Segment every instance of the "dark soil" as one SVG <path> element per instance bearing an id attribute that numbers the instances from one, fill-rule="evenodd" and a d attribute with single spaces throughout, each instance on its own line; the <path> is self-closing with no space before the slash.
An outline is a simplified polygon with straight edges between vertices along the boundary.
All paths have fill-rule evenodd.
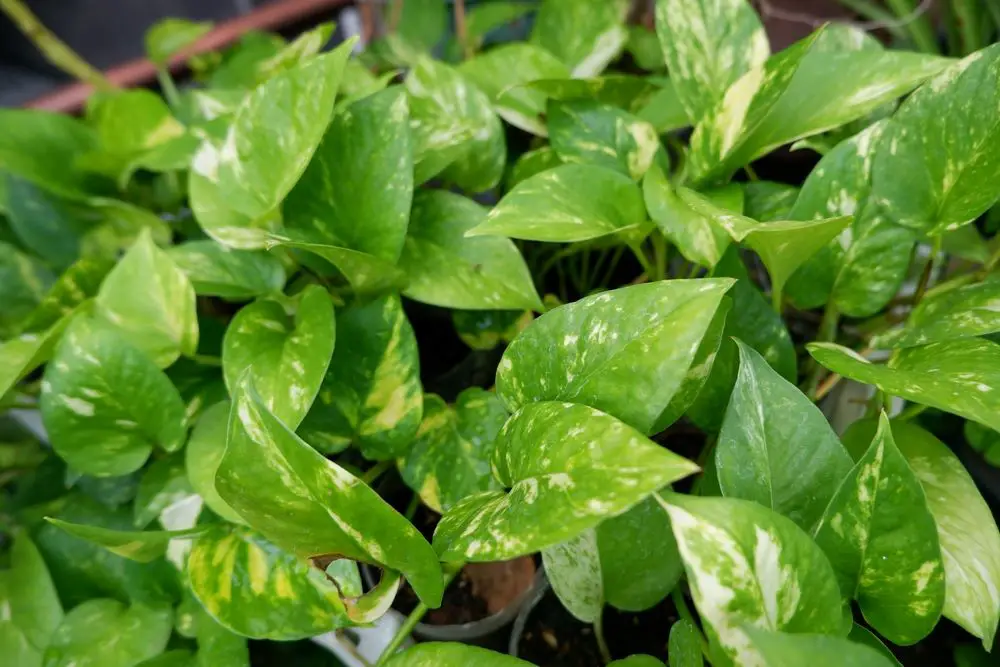
<path id="1" fill-rule="evenodd" d="M 531 613 L 518 646 L 518 656 L 541 667 L 603 667 L 604 662 L 601 658 L 592 626 L 578 620 L 566 611 L 556 596 L 550 592 L 539 603 Z M 604 612 L 604 634 L 613 658 L 620 659 L 639 653 L 645 653 L 666 661 L 667 630 L 678 617 L 668 598 L 648 611 L 637 613 L 623 612 L 607 607 Z"/>

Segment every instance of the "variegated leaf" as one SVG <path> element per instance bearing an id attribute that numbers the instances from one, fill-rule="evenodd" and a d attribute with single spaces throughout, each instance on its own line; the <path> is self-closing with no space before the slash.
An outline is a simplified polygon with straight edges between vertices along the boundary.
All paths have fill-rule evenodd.
<path id="1" fill-rule="evenodd" d="M 747 632 L 755 650 L 763 660 L 761 664 L 767 667 L 796 667 L 807 664 L 817 667 L 840 667 L 844 665 L 855 667 L 894 667 L 894 661 L 883 655 L 873 648 L 838 637 L 816 634 L 793 634 L 750 628 Z"/>
<path id="2" fill-rule="evenodd" d="M 49 328 L 88 299 L 96 295 L 104 278 L 116 264 L 112 260 L 103 258 L 82 258 L 66 269 L 56 280 L 35 308 L 21 324 L 21 329 L 26 332 L 38 332 Z"/>
<path id="3" fill-rule="evenodd" d="M 243 520 L 221 497 L 215 487 L 215 476 L 225 452 L 229 417 L 231 405 L 229 401 L 225 400 L 210 407 L 203 412 L 196 422 L 184 451 L 186 472 L 191 485 L 211 510 L 229 522 L 243 524 Z"/>
<path id="4" fill-rule="evenodd" d="M 544 0 L 536 16 L 530 39 L 531 43 L 539 45 L 559 57 L 570 69 L 573 76 L 579 78 L 594 76 L 602 72 L 608 64 L 616 58 L 623 49 L 628 39 L 628 33 L 624 24 L 626 5 L 620 0 L 610 0 L 596 4 L 586 0 Z"/>
<path id="5" fill-rule="evenodd" d="M 588 529 L 578 535 L 563 542 L 542 550 L 541 555 L 547 577 L 553 590 L 564 606 L 574 617 L 586 623 L 593 623 L 600 619 L 605 602 L 602 575 L 602 565 L 598 549 L 597 535 L 593 529 Z"/>
<path id="6" fill-rule="evenodd" d="M 40 333 L 24 333 L 0 344 L 0 400 L 25 377 L 48 360 L 52 355 L 64 331 L 73 317 L 68 313 L 46 330 Z"/>
<path id="7" fill-rule="evenodd" d="M 278 258 L 262 251 L 246 251 L 234 250 L 210 240 L 185 242 L 168 250 L 168 255 L 182 272 L 186 274 L 194 289 L 196 294 L 235 299 L 248 299 L 280 292 L 286 281 L 285 270 Z"/>
<path id="8" fill-rule="evenodd" d="M 638 181 L 648 170 L 660 145 L 658 134 L 652 125 L 618 108 L 593 102 L 550 102 L 547 109 L 548 132 L 553 149 L 563 162 L 569 164 L 590 164 L 616 170 Z"/>
<path id="9" fill-rule="evenodd" d="M 194 538 L 206 532 L 207 528 L 197 528 L 173 531 L 129 531 L 109 529 L 91 525 L 73 523 L 46 516 L 47 521 L 70 534 L 103 547 L 112 553 L 142 563 L 148 563 L 165 555 L 169 540 L 175 539 Z"/>
<path id="10" fill-rule="evenodd" d="M 171 634 L 173 614 L 169 606 L 126 605 L 119 601 L 110 599 L 93 599 L 80 604 L 69 612 L 54 633 L 44 655 L 43 664 L 47 667 L 81 667 L 91 665 L 105 667 L 131 667 L 162 652 L 166 646 Z"/>

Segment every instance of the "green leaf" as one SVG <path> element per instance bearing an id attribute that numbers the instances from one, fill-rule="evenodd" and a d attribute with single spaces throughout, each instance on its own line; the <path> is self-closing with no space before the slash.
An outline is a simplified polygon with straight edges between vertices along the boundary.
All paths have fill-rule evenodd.
<path id="1" fill-rule="evenodd" d="M 510 492 L 492 491 L 468 497 L 445 514 L 434 535 L 434 545 L 444 561 L 489 561 L 510 559 L 561 543 L 600 523 L 602 519 L 622 513 L 653 492 L 696 471 L 697 466 L 650 441 L 638 431 L 606 413 L 578 404 L 545 401 L 529 403 L 511 417 L 497 436 L 492 462 L 495 477 Z"/>
<path id="2" fill-rule="evenodd" d="M 452 313 L 452 321 L 457 334 L 465 344 L 474 350 L 492 350 L 501 343 L 510 343 L 517 334 L 533 320 L 533 313 L 526 311 L 496 310 L 484 311 L 456 310 Z"/>
<path id="3" fill-rule="evenodd" d="M 97 157 L 110 160 L 109 166 L 114 168 L 108 175 L 117 177 L 122 169 L 137 155 L 185 134 L 185 127 L 174 118 L 168 106 L 160 96 L 148 90 L 140 89 L 98 94 L 88 101 L 87 119 L 98 134 L 101 150 Z"/>
<path id="4" fill-rule="evenodd" d="M 682 384 L 724 294 L 733 285 L 730 279 L 664 281 L 622 288 L 591 296 L 547 312 L 527 327 L 506 350 L 497 372 L 497 393 L 512 412 L 532 401 L 563 400 L 586 404 L 612 414 L 640 431 L 649 433 Z"/>
<path id="5" fill-rule="evenodd" d="M 652 72 L 667 70 L 667 66 L 657 33 L 642 25 L 634 25 L 629 27 L 629 38 L 627 46 L 628 51 L 639 68 Z"/>
<path id="6" fill-rule="evenodd" d="M 947 231 L 941 236 L 942 244 L 942 252 L 960 259 L 981 264 L 988 263 L 990 256 L 990 248 L 985 239 L 975 225 L 966 225 Z"/>
<path id="7" fill-rule="evenodd" d="M 605 519 L 596 528 L 597 543 L 600 557 L 604 596 L 608 604 L 623 611 L 638 612 L 652 608 L 661 601 L 673 590 L 683 573 L 683 567 L 668 517 L 652 497 L 648 497 L 621 515 Z"/>
<path id="8" fill-rule="evenodd" d="M 44 657 L 44 667 L 129 667 L 160 654 L 167 645 L 172 626 L 172 610 L 165 606 L 151 607 L 139 604 L 127 607 L 119 601 L 108 599 L 94 599 L 81 604 L 70 611 L 55 632 Z"/>
<path id="9" fill-rule="evenodd" d="M 754 650 L 768 667 L 797 667 L 807 664 L 817 667 L 840 667 L 844 665 L 855 667 L 893 667 L 894 661 L 870 647 L 838 637 L 815 634 L 792 634 L 781 632 L 775 632 L 748 627 L 746 631 Z"/>
<path id="10" fill-rule="evenodd" d="M 386 663 L 386 667 L 465 667 L 470 664 L 479 667 L 532 667 L 530 663 L 517 658 L 487 650 L 479 647 L 451 642 L 430 642 L 418 644 L 396 655 Z"/>
<path id="11" fill-rule="evenodd" d="M 910 422 L 893 421 L 892 431 L 898 447 L 924 490 L 928 508 L 935 521 L 944 565 L 945 595 L 943 614 L 980 639 L 987 650 L 991 650 L 1000 615 L 1000 536 L 993 515 L 966 469 L 949 447 L 925 430 Z M 875 432 L 876 424 L 874 420 L 854 422 L 844 435 L 845 445 L 853 452 L 860 454 Z"/>
<path id="12" fill-rule="evenodd" d="M 104 278 L 115 265 L 112 260 L 100 258 L 82 258 L 65 270 L 54 283 L 35 308 L 22 323 L 22 330 L 26 332 L 40 332 L 48 329 L 86 300 L 96 295 Z"/>
<path id="13" fill-rule="evenodd" d="M 713 270 L 713 277 L 729 277 L 737 280 L 728 293 L 733 305 L 727 319 L 721 342 L 708 378 L 686 415 L 700 427 L 713 433 L 719 430 L 736 380 L 739 366 L 739 353 L 733 338 L 737 338 L 756 351 L 786 380 L 793 381 L 797 379 L 797 365 L 796 350 L 785 324 L 751 280 L 737 248 L 731 246 Z"/>
<path id="14" fill-rule="evenodd" d="M 166 63 L 172 56 L 189 46 L 211 30 L 212 22 L 197 22 L 179 18 L 166 18 L 157 22 L 147 30 L 145 37 L 145 47 L 148 58 L 156 64 L 161 65 Z"/>
<path id="15" fill-rule="evenodd" d="M 765 664 L 759 651 L 754 648 L 746 626 L 798 633 L 836 634 L 842 625 L 840 595 L 834 573 L 824 554 L 808 535 L 791 521 L 754 502 L 729 498 L 698 498 L 670 493 L 660 501 L 669 515 L 688 577 L 693 599 L 703 621 L 715 664 Z"/>
<path id="16" fill-rule="evenodd" d="M 398 23 L 399 35 L 419 49 L 430 51 L 441 41 L 445 34 L 448 21 L 448 12 L 445 4 L 436 0 L 413 0 L 402 5 Z"/>
<path id="17" fill-rule="evenodd" d="M 90 177 L 74 166 L 79 157 L 96 149 L 97 137 L 93 130 L 79 120 L 68 115 L 35 110 L 15 109 L 0 109 L 0 170 L 33 182 L 56 194 L 70 197 L 79 196 L 90 188 Z"/>
<path id="18" fill-rule="evenodd" d="M 700 631 L 691 620 L 679 619 L 671 626 L 668 643 L 668 649 L 669 667 L 704 667 L 701 645 L 702 640 Z"/>
<path id="19" fill-rule="evenodd" d="M 608 663 L 609 667 L 665 667 L 661 661 L 649 655 L 635 655 Z"/>
<path id="20" fill-rule="evenodd" d="M 178 649 L 169 650 L 153 658 L 138 663 L 135 667 L 199 667 L 195 657 L 189 650 Z"/>
<path id="21" fill-rule="evenodd" d="M 0 285 L 4 286 L 0 294 L 0 337 L 6 338 L 9 333 L 18 328 L 24 318 L 30 314 L 40 302 L 54 280 L 52 274 L 37 260 L 23 253 L 12 245 L 0 241 Z"/>
<path id="22" fill-rule="evenodd" d="M 744 195 L 744 212 L 747 217 L 764 222 L 768 222 L 776 220 L 789 219 L 793 207 L 799 195 L 799 188 L 783 183 L 762 180 L 748 182 L 743 185 Z"/>
<path id="23" fill-rule="evenodd" d="M 432 190 L 419 193 L 415 199 L 408 232 L 399 266 L 410 278 L 403 294 L 415 300 L 443 307 L 466 309 L 514 309 L 541 310 L 542 306 L 527 266 L 516 246 L 509 239 L 489 236 L 466 238 L 466 232 L 482 224 L 487 217 L 485 209 L 471 200 L 448 192 Z"/>
<path id="24" fill-rule="evenodd" d="M 766 34 L 756 13 L 747 0 L 656 0 L 656 26 L 664 58 L 679 99 L 689 118 L 698 120 L 711 112 L 732 84 L 749 71 L 760 67 L 767 59 L 770 52 Z"/>
<path id="25" fill-rule="evenodd" d="M 1000 197 L 1000 151 L 996 148 L 1000 133 L 1000 125 L 986 110 L 1000 102 L 1000 45 L 994 45 L 971 55 L 953 65 L 908 98 L 888 123 L 883 140 L 888 149 L 876 152 L 873 168 L 876 192 L 888 215 L 895 223 L 923 233 L 938 234 L 971 221 L 986 211 Z"/>
<path id="26" fill-rule="evenodd" d="M 919 481 L 894 443 L 888 420 L 884 414 L 869 449 L 841 484 L 815 531 L 816 541 L 828 556 L 836 572 L 842 593 L 849 599 L 857 599 L 862 612 L 870 625 L 893 643 L 904 645 L 915 643 L 930 633 L 940 616 L 945 594 L 945 576 L 937 530 Z"/>
<path id="27" fill-rule="evenodd" d="M 30 181 L 11 175 L 6 175 L 6 192 L 7 218 L 12 230 L 24 246 L 57 268 L 65 268 L 74 262 L 80 254 L 82 238 L 95 222 L 94 216 L 81 205 L 51 193 Z"/>
<path id="28" fill-rule="evenodd" d="M 422 56 L 408 74 L 405 85 L 410 98 L 411 126 L 413 137 L 415 184 L 419 185 L 438 175 L 469 192 L 480 192 L 494 187 L 502 178 L 506 157 L 506 145 L 502 124 L 494 112 L 489 98 L 456 69 Z"/>
<path id="29" fill-rule="evenodd" d="M 280 234 L 268 234 L 267 248 L 279 246 L 303 250 L 328 262 L 345 278 L 355 292 L 361 294 L 375 294 L 404 287 L 407 281 L 405 273 L 393 264 L 369 254 L 324 243 L 313 234 L 287 230 Z"/>
<path id="30" fill-rule="evenodd" d="M 196 661 L 193 667 L 249 667 L 250 659 L 246 638 L 236 634 L 218 623 L 201 608 L 191 597 L 186 597 L 198 606 L 195 621 L 194 632 L 198 645 L 198 651 Z"/>
<path id="31" fill-rule="evenodd" d="M 190 356 L 196 353 L 198 341 L 198 325 L 196 313 L 195 292 L 185 273 L 178 267 L 167 253 L 156 247 L 148 230 L 141 232 L 139 239 L 104 280 L 95 300 L 97 315 L 117 328 L 129 342 L 144 352 L 162 369 L 170 365 L 181 355 Z"/>
<path id="32" fill-rule="evenodd" d="M 46 331 L 39 333 L 26 333 L 0 344 L 0 398 L 6 396 L 21 380 L 50 359 L 58 342 L 71 319 L 71 315 L 66 315 Z"/>
<path id="33" fill-rule="evenodd" d="M 635 112 L 638 117 L 652 124 L 659 134 L 663 134 L 689 126 L 691 123 L 681 102 L 673 81 L 668 79 L 664 79 L 660 81 L 662 87 L 655 93 Z"/>
<path id="34" fill-rule="evenodd" d="M 398 297 L 390 295 L 365 303 L 358 303 L 339 312 L 336 326 L 338 343 L 325 374 L 319 378 L 317 399 L 298 430 L 302 438 L 324 452 L 337 452 L 353 441 L 368 459 L 384 460 L 401 456 L 412 440 L 420 424 L 422 411 L 422 388 L 420 383 L 418 351 L 415 336 Z"/>
<path id="35" fill-rule="evenodd" d="M 205 410 L 195 424 L 185 450 L 185 465 L 188 478 L 193 489 L 200 495 L 211 510 L 228 521 L 235 523 L 244 523 L 242 519 L 221 497 L 215 487 L 215 475 L 225 453 L 230 408 L 231 404 L 227 400 L 216 404 Z"/>
<path id="36" fill-rule="evenodd" d="M 686 259 L 709 268 L 715 267 L 732 241 L 729 233 L 719 225 L 712 222 L 712 216 L 690 206 L 679 194 L 679 188 L 675 188 L 659 166 L 654 164 L 643 179 L 643 195 L 650 217 L 668 240 L 673 243 Z M 743 191 L 738 185 L 728 185 L 704 192 L 703 196 L 719 209 L 741 213 L 743 206 Z"/>
<path id="37" fill-rule="evenodd" d="M 394 87 L 357 101 L 335 115 L 308 167 L 285 201 L 283 208 L 284 222 L 289 229 L 306 231 L 322 242 L 366 253 L 394 264 L 402 250 L 413 193 L 413 162 L 407 97 L 401 88 Z"/>
<path id="38" fill-rule="evenodd" d="M 596 623 L 601 617 L 604 604 L 604 593 L 602 579 L 601 563 L 596 534 L 593 529 L 588 529 L 565 541 L 542 550 L 541 555 L 546 574 L 553 591 L 568 611 L 579 620 L 588 623 Z"/>
<path id="39" fill-rule="evenodd" d="M 281 202 L 299 179 L 321 141 L 333 111 L 335 98 L 345 63 L 353 46 L 353 41 L 349 39 L 332 52 L 310 59 L 274 76 L 254 91 L 239 108 L 222 142 L 205 141 L 194 160 L 188 182 L 191 208 L 198 222 L 209 236 L 225 245 L 242 249 L 259 249 L 266 245 L 265 232 Z"/>
<path id="40" fill-rule="evenodd" d="M 256 82 L 262 83 L 280 73 L 288 71 L 310 60 L 319 53 L 330 40 L 335 30 L 335 24 L 331 22 L 321 23 L 313 28 L 300 34 L 292 41 L 280 49 L 272 56 L 258 63 L 256 67 Z"/>
<path id="41" fill-rule="evenodd" d="M 326 459 L 297 437 L 268 410 L 252 387 L 249 374 L 245 374 L 234 390 L 227 449 L 216 475 L 216 487 L 221 497 L 250 525 L 279 547 L 304 558 L 332 554 L 353 560 L 377 564 L 402 573 L 422 600 L 433 608 L 440 604 L 443 585 L 441 570 L 434 552 L 415 528 L 366 485 L 336 464 Z"/>
<path id="42" fill-rule="evenodd" d="M 591 165 L 564 165 L 542 172 L 519 183 L 490 211 L 485 221 L 467 232 L 468 236 L 499 235 L 528 240 L 559 242 L 583 241 L 608 235 L 642 225 L 645 221 L 645 210 L 640 189 L 630 178 L 616 171 Z"/>
<path id="43" fill-rule="evenodd" d="M 136 528 L 142 529 L 158 519 L 163 523 L 163 517 L 169 514 L 171 508 L 192 497 L 195 493 L 187 477 L 182 456 L 176 454 L 155 461 L 143 471 L 134 502 L 134 524 Z"/>
<path id="44" fill-rule="evenodd" d="M 510 2 L 498 1 L 474 6 L 468 9 L 466 20 L 466 32 L 467 44 L 474 50 L 478 50 L 487 36 L 492 32 L 518 20 L 527 15 L 534 9 L 531 4 L 522 1 Z"/>
<path id="45" fill-rule="evenodd" d="M 277 293 L 284 287 L 286 277 L 284 268 L 278 258 L 265 252 L 234 250 L 210 240 L 187 242 L 169 249 L 168 254 L 178 268 L 186 274 L 194 289 L 196 294 L 240 300 Z"/>
<path id="46" fill-rule="evenodd" d="M 259 300 L 239 310 L 227 329 L 223 343 L 222 360 L 225 381 L 231 393 L 235 390 L 243 373 L 249 369 L 250 376 L 266 404 L 283 423 L 293 430 L 305 418 L 319 390 L 334 350 L 336 328 L 332 302 L 326 290 L 315 284 L 304 289 L 293 311 L 279 300 Z"/>
<path id="47" fill-rule="evenodd" d="M 196 540 L 190 553 L 187 567 L 190 590 L 213 619 L 232 632 L 252 638 L 284 641 L 314 636 L 348 625 L 345 610 L 338 589 L 322 571 L 280 549 L 256 533 L 240 527 L 215 528 Z"/>
<path id="48" fill-rule="evenodd" d="M 901 663 L 897 660 L 893 654 L 876 634 L 867 628 L 855 622 L 852 625 L 848 638 L 852 642 L 865 645 L 875 650 L 889 660 L 892 667 L 902 667 Z"/>
<path id="49" fill-rule="evenodd" d="M 543 93 L 523 85 L 537 80 L 568 78 L 570 74 L 566 65 L 545 49 L 529 43 L 511 43 L 494 48 L 463 63 L 459 68 L 459 72 L 469 79 L 490 99 L 498 115 L 512 125 L 539 136 L 548 136 L 548 130 L 543 118 L 546 107 L 546 99 Z M 492 3 L 475 9 L 491 7 Z"/>
<path id="50" fill-rule="evenodd" d="M 108 529 L 97 526 L 73 523 L 46 516 L 47 521 L 70 534 L 103 547 L 115 554 L 142 563 L 147 563 L 162 557 L 165 553 L 170 539 L 193 538 L 203 534 L 207 529 L 201 528 L 173 531 L 128 531 Z"/>
<path id="51" fill-rule="evenodd" d="M 510 190 L 523 181 L 535 175 L 563 164 L 549 144 L 543 146 L 523 153 L 512 166 L 506 180 L 506 190 Z"/>
<path id="52" fill-rule="evenodd" d="M 635 113 L 660 90 L 665 80 L 627 74 L 614 73 L 590 78 L 548 78 L 531 81 L 513 90 L 505 91 L 503 97 L 516 94 L 520 88 L 540 93 L 549 101 L 572 102 L 593 102 L 618 108 Z"/>
<path id="53" fill-rule="evenodd" d="M 1000 332 L 1000 319 L 995 316 L 1000 307 L 1000 276 L 994 276 L 981 283 L 967 285 L 928 295 L 913 309 L 902 328 L 887 332 L 872 339 L 872 346 L 879 348 L 904 348 Z"/>
<path id="54" fill-rule="evenodd" d="M 640 180 L 652 163 L 655 154 L 660 148 L 659 136 L 652 125 L 620 109 L 607 105 L 585 101 L 581 102 L 550 102 L 547 111 L 548 129 L 552 147 L 563 162 L 573 164 L 589 164 L 616 170 L 636 180 Z"/>
<path id="55" fill-rule="evenodd" d="M 51 442 L 57 454 L 78 471 L 99 476 L 124 475 L 141 467 L 155 446 L 174 452 L 183 445 L 185 437 L 185 411 L 180 396 L 168 378 L 140 351 L 107 326 L 86 317 L 77 317 L 68 328 L 45 372 L 40 400 L 41 414 Z"/>
<path id="56" fill-rule="evenodd" d="M 766 360 L 746 344 L 737 341 L 740 359 L 738 376 L 722 425 L 716 448 L 715 458 L 722 495 L 755 501 L 791 519 L 804 530 L 811 530 L 822 515 L 840 482 L 851 469 L 851 460 L 821 411 L 795 386 L 770 367 Z"/>
<path id="57" fill-rule="evenodd" d="M 0 572 L 0 598 L 4 600 L 5 613 L 0 625 L 0 646 L 11 653 L 4 653 L 6 661 L 13 659 L 12 667 L 41 665 L 42 654 L 49 643 L 52 635 L 63 619 L 63 609 L 45 563 L 41 555 L 25 531 L 17 531 L 9 551 L 9 568 Z M 19 661 L 12 652 L 12 646 L 18 646 L 18 651 L 24 654 L 23 662 Z"/>
<path id="58" fill-rule="evenodd" d="M 597 75 L 621 53 L 628 39 L 628 32 L 624 24 L 626 4 L 617 0 L 594 4 L 588 0 L 544 0 L 537 13 L 530 38 L 531 42 L 553 53 L 569 67 L 573 77 L 582 78 Z"/>
<path id="59" fill-rule="evenodd" d="M 1000 385 L 1000 345 L 977 338 L 967 338 L 901 350 L 891 365 L 876 365 L 849 349 L 830 343 L 809 343 L 807 348 L 812 356 L 822 365 L 835 373 L 860 382 L 874 385 L 888 394 L 953 413 L 988 426 L 995 430 L 1000 430 L 1000 407 L 994 387 Z"/>
<path id="60" fill-rule="evenodd" d="M 445 512 L 466 497 L 475 493 L 497 489 L 498 485 L 491 475 L 490 462 L 495 438 L 508 416 L 502 402 L 492 393 L 473 386 L 459 393 L 453 408 L 436 395 L 429 394 L 424 397 L 423 420 L 412 444 L 401 461 L 400 474 L 409 487 L 418 493 L 425 505 L 438 512 Z"/>

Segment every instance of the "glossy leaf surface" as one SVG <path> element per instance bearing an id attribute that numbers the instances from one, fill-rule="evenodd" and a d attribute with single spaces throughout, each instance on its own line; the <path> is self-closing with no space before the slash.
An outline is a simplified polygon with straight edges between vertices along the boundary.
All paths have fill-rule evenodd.
<path id="1" fill-rule="evenodd" d="M 858 667 L 893 667 L 895 662 L 872 648 L 838 637 L 815 634 L 792 634 L 781 632 L 773 632 L 757 629 L 747 629 L 755 650 L 761 655 L 767 667 L 794 667 L 798 665 L 808 664 L 817 667 L 837 667 L 847 664 Z"/>
<path id="2" fill-rule="evenodd" d="M 0 573 L 0 597 L 4 599 L 6 614 L 0 625 L 0 647 L 10 652 L 5 655 L 5 660 L 11 660 L 14 667 L 41 665 L 43 654 L 54 632 L 64 618 L 63 609 L 45 563 L 40 553 L 26 532 L 20 531 L 14 535 L 13 543 L 8 553 L 10 566 Z"/>
<path id="3" fill-rule="evenodd" d="M 874 339 L 873 344 L 879 347 L 901 348 L 911 347 L 969 337 L 982 336 L 1000 331 L 1000 317 L 996 316 L 1000 308 L 1000 279 L 992 277 L 981 283 L 962 286 L 952 289 L 927 295 L 912 311 L 901 329 L 888 332 Z"/>
<path id="4" fill-rule="evenodd" d="M 590 164 L 618 171 L 638 181 L 647 171 L 660 144 L 656 131 L 652 125 L 620 109 L 607 105 L 584 101 L 580 102 L 550 102 L 547 111 L 548 132 L 553 149 L 562 161 L 569 164 Z"/>
<path id="5" fill-rule="evenodd" d="M 604 592 L 601 571 L 601 563 L 596 535 L 593 529 L 588 529 L 573 538 L 542 550 L 541 555 L 546 574 L 552 589 L 563 605 L 574 617 L 586 623 L 593 623 L 601 617 L 604 604 Z"/>
<path id="6" fill-rule="evenodd" d="M 165 554 L 168 542 L 172 539 L 191 538 L 203 533 L 207 529 L 200 528 L 176 531 L 125 531 L 109 529 L 91 525 L 73 523 L 47 517 L 50 523 L 71 534 L 99 545 L 118 555 L 138 562 L 147 563 L 161 557 Z"/>
<path id="7" fill-rule="evenodd" d="M 172 628 L 172 610 L 168 607 L 151 607 L 135 604 L 129 607 L 116 600 L 106 599 L 94 599 L 83 603 L 69 612 L 53 635 L 44 657 L 44 666 L 49 667 L 131 667 L 142 661 L 160 654 L 166 646 Z"/>
<path id="8" fill-rule="evenodd" d="M 243 523 L 242 519 L 221 497 L 215 487 L 215 475 L 225 453 L 230 407 L 230 402 L 226 400 L 211 406 L 203 412 L 195 424 L 185 449 L 185 466 L 188 478 L 193 489 L 200 495 L 211 510 L 230 522 Z"/>
<path id="9" fill-rule="evenodd" d="M 573 77 L 585 77 L 597 75 L 621 52 L 627 42 L 628 34 L 624 24 L 624 4 L 616 0 L 594 4 L 585 0 L 545 0 L 539 9 L 530 38 L 531 43 L 539 45 L 559 57 L 570 69 Z"/>
<path id="10" fill-rule="evenodd" d="M 276 257 L 261 251 L 244 251 L 230 249 L 211 240 L 186 242 L 170 249 L 167 254 L 177 267 L 186 274 L 196 294 L 234 299 L 249 299 L 278 292 L 283 288 L 286 277 L 284 267 Z"/>

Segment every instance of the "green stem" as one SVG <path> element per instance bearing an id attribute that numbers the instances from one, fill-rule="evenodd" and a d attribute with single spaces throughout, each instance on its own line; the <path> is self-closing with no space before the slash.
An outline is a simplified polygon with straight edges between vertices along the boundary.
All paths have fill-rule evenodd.
<path id="1" fill-rule="evenodd" d="M 895 16 L 884 8 L 868 0 L 840 0 L 841 4 L 855 12 L 869 21 L 877 22 L 884 25 L 886 30 L 897 39 L 906 39 L 906 33 L 898 24 Z"/>
<path id="2" fill-rule="evenodd" d="M 678 584 L 671 593 L 671 598 L 680 617 L 689 622 L 698 630 L 702 652 L 706 659 L 710 659 L 707 641 L 692 613 L 683 594 Z"/>
<path id="3" fill-rule="evenodd" d="M 817 342 L 835 342 L 840 316 L 838 311 L 832 303 L 829 303 L 824 311 L 817 335 Z M 806 394 L 811 397 L 814 401 L 817 400 L 817 391 L 820 379 L 824 368 L 813 360 L 809 378 L 806 384 L 805 389 Z"/>
<path id="4" fill-rule="evenodd" d="M 934 264 L 941 251 L 942 243 L 942 235 L 937 235 L 934 239 L 928 259 L 920 278 L 913 300 L 914 309 L 920 303 L 927 291 L 933 271 Z"/>
<path id="5" fill-rule="evenodd" d="M 904 409 L 896 418 L 898 420 L 907 421 L 916 417 L 926 411 L 930 406 L 918 404 L 911 404 Z"/>
<path id="6" fill-rule="evenodd" d="M 157 72 L 157 76 L 161 89 L 166 100 L 171 109 L 177 110 L 181 103 L 180 94 L 170 73 L 166 68 L 158 68 Z"/>
<path id="7" fill-rule="evenodd" d="M 419 623 L 429 610 L 428 606 L 421 601 L 410 614 L 382 652 L 374 667 L 383 667 L 396 652 L 410 635 L 415 627 Z M 446 588 L 460 571 L 464 563 L 444 565 L 444 587 Z"/>
<path id="8" fill-rule="evenodd" d="M 750 164 L 746 164 L 743 168 L 751 182 L 756 182 L 760 180 L 758 176 L 755 171 Z"/>
<path id="9" fill-rule="evenodd" d="M 392 466 L 393 462 L 390 460 L 388 461 L 383 461 L 378 463 L 366 471 L 361 478 L 363 482 L 369 486 Z"/>
<path id="10" fill-rule="evenodd" d="M 593 623 L 594 632 L 600 654 L 605 664 L 611 663 L 612 659 L 603 630 L 603 613 L 600 613 Z"/>
<path id="11" fill-rule="evenodd" d="M 0 8 L 39 50 L 51 64 L 75 78 L 92 85 L 99 90 L 111 90 L 116 87 L 98 70 L 88 63 L 53 33 L 45 27 L 33 12 L 24 4 L 23 0 L 0 0 Z"/>
<path id="12" fill-rule="evenodd" d="M 420 499 L 419 494 L 414 493 L 412 498 L 404 513 L 405 518 L 411 522 L 420 504 Z"/>
<path id="13" fill-rule="evenodd" d="M 470 59 L 474 54 L 474 49 L 468 38 L 465 2 L 464 0 L 453 0 L 453 12 L 456 38 L 463 51 L 464 59 Z"/>
<path id="14" fill-rule="evenodd" d="M 629 241 L 628 245 L 646 274 L 652 282 L 655 278 L 655 268 L 651 264 L 640 246 L 633 241 Z"/>
<path id="15" fill-rule="evenodd" d="M 222 361 L 220 357 L 212 355 L 193 354 L 186 357 L 196 363 L 207 366 L 220 367 L 222 366 Z"/>
<path id="16" fill-rule="evenodd" d="M 916 8 L 915 0 L 886 0 L 886 3 L 899 19 L 905 21 L 905 27 L 919 50 L 929 53 L 940 53 L 939 48 L 931 24 L 926 15 L 915 16 Z"/>
<path id="17" fill-rule="evenodd" d="M 622 256 L 624 255 L 625 249 L 625 245 L 620 245 L 615 248 L 605 272 L 596 286 L 601 287 L 606 287 L 613 276 Z"/>
<path id="18" fill-rule="evenodd" d="M 651 241 L 654 253 L 654 260 L 656 271 L 657 280 L 663 280 L 667 278 L 667 267 L 668 251 L 666 239 L 658 231 L 654 231 L 651 237 Z"/>
<path id="19" fill-rule="evenodd" d="M 952 7 L 961 37 L 962 55 L 967 55 L 981 48 L 981 37 L 982 33 L 981 24 L 977 21 L 978 9 L 977 4 L 983 0 L 953 0 Z"/>
<path id="20" fill-rule="evenodd" d="M 396 32 L 402 17 L 404 0 L 393 0 L 390 9 L 388 24 L 388 31 L 392 33 Z"/>
<path id="21" fill-rule="evenodd" d="M 781 286 L 772 284 L 771 295 L 771 302 L 773 310 L 777 313 L 780 318 L 782 311 L 783 295 Z"/>

